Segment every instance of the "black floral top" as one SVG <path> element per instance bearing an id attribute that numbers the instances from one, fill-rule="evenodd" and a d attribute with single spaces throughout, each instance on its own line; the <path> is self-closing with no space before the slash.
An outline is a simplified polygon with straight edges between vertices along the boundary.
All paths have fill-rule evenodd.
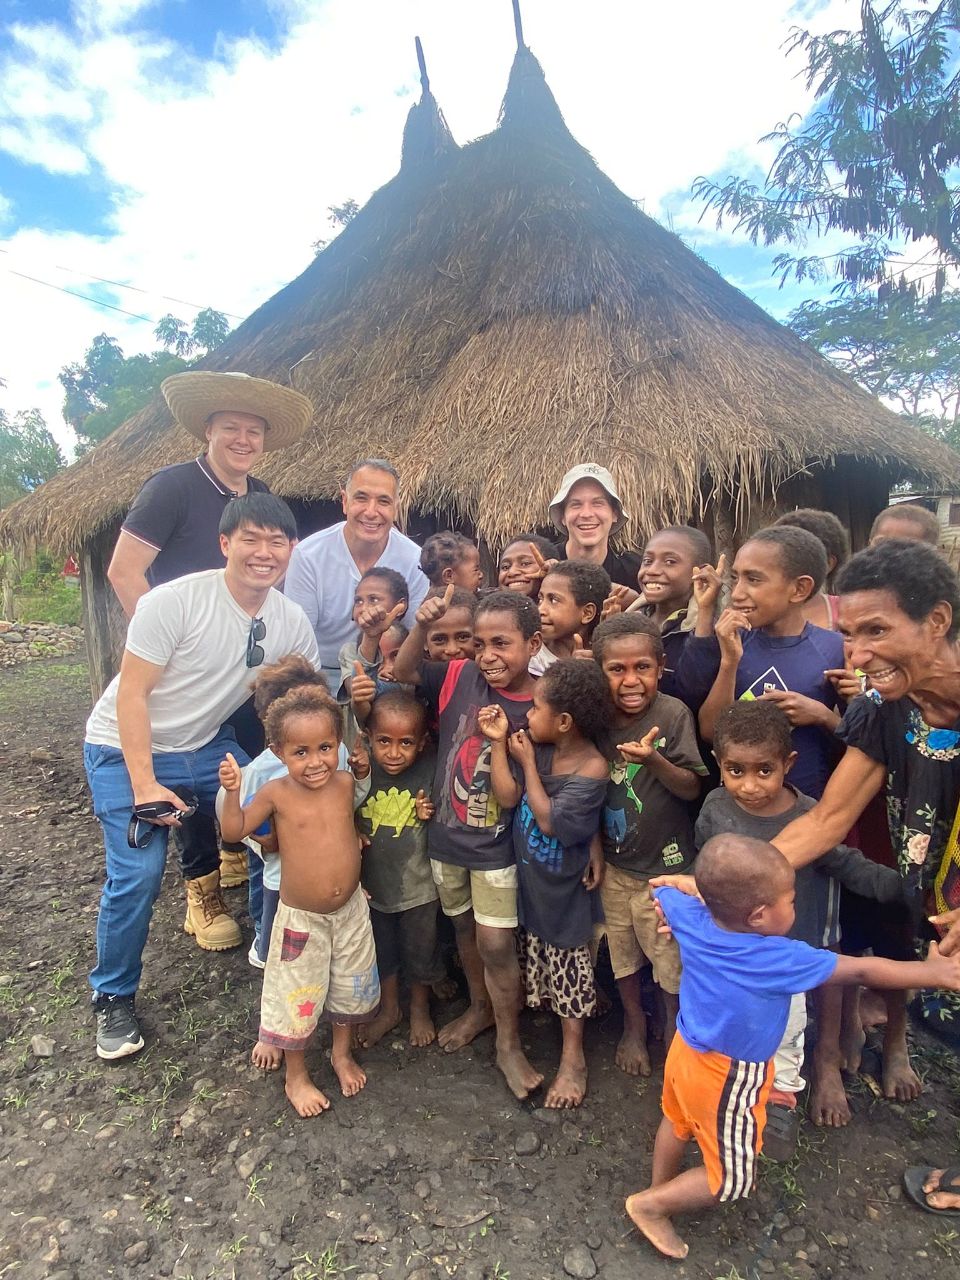
<path id="1" fill-rule="evenodd" d="M 960 797 L 960 721 L 951 729 L 932 728 L 925 722 L 918 707 L 908 698 L 883 703 L 870 694 L 853 699 L 836 731 L 841 740 L 887 767 L 886 802 L 892 847 L 909 897 L 918 913 L 934 912 L 933 885 L 947 844 Z"/>

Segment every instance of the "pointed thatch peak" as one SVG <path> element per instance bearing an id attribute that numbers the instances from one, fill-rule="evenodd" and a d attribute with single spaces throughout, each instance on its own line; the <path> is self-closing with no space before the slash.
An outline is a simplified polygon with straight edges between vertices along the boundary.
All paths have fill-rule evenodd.
<path id="1" fill-rule="evenodd" d="M 420 101 L 410 109 L 403 135 L 401 173 L 414 169 L 438 168 L 457 148 L 446 122 L 430 87 L 423 50 L 420 38 L 416 36 L 415 43 L 420 75 L 422 93 Z"/>
<path id="2" fill-rule="evenodd" d="M 499 131 L 503 134 L 518 132 L 541 141 L 560 140 L 579 147 L 568 129 L 556 100 L 548 84 L 539 61 L 526 45 L 521 44 L 518 48 L 512 64 L 507 87 L 500 110 Z"/>

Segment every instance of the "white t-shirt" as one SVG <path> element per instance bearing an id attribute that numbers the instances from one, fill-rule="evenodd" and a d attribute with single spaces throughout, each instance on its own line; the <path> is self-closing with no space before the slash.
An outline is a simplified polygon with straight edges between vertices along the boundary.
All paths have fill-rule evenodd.
<path id="1" fill-rule="evenodd" d="M 128 629 L 125 650 L 164 669 L 148 700 L 153 752 L 160 754 L 196 750 L 214 738 L 224 721 L 246 701 L 258 669 L 246 667 L 247 642 L 253 618 L 235 601 L 224 581 L 223 568 L 191 574 L 154 588 L 139 599 Z M 259 615 L 265 626 L 265 637 L 259 642 L 264 651 L 264 665 L 296 652 L 316 665 L 318 658 L 315 636 L 301 608 L 271 588 Z M 85 736 L 89 743 L 120 748 L 116 710 L 118 675 L 104 692 L 88 718 Z"/>
<path id="2" fill-rule="evenodd" d="M 361 574 L 344 538 L 345 521 L 304 538 L 294 549 L 284 583 L 284 594 L 303 608 L 315 633 L 324 670 L 339 670 L 339 652 L 344 643 L 356 637 L 357 630 L 352 618 L 354 598 Z M 397 529 L 391 528 L 386 547 L 376 565 L 398 571 L 408 583 L 410 608 L 403 621 L 412 628 L 416 611 L 426 595 L 430 583 L 419 567 L 421 548 Z"/>

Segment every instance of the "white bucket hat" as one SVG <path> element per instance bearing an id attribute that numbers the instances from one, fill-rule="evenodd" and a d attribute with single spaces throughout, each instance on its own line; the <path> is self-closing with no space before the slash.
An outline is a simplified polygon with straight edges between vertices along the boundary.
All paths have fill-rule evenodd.
<path id="1" fill-rule="evenodd" d="M 310 400 L 300 392 L 277 383 L 238 372 L 192 371 L 172 375 L 162 382 L 161 391 L 178 424 L 201 441 L 206 441 L 207 421 L 212 413 L 231 411 L 247 413 L 263 418 L 268 426 L 264 439 L 264 452 L 294 444 L 302 437 L 313 416 L 314 409 Z"/>
<path id="2" fill-rule="evenodd" d="M 566 527 L 563 522 L 563 508 L 572 487 L 578 482 L 585 479 L 593 480 L 605 490 L 615 509 L 616 517 L 610 533 L 615 533 L 627 522 L 628 516 L 624 509 L 612 475 L 606 468 L 598 464 L 590 462 L 575 466 L 566 472 L 562 480 L 559 489 L 550 503 L 549 512 L 554 525 L 560 530 L 566 532 Z"/>

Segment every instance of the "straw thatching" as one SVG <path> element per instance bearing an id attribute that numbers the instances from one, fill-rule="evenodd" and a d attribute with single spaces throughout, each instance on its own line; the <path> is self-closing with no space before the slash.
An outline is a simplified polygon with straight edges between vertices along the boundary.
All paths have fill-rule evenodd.
<path id="1" fill-rule="evenodd" d="M 855 459 L 885 483 L 911 476 L 935 484 L 960 484 L 957 456 L 906 425 L 731 286 L 613 185 L 568 131 L 535 57 L 521 45 L 514 62 L 498 129 L 461 149 L 454 144 L 427 87 L 406 128 L 402 167 L 306 271 L 245 321 L 201 367 L 238 370 L 293 383 L 317 406 L 313 426 L 301 444 L 265 457 L 256 472 L 281 496 L 329 500 L 351 462 L 370 453 L 391 458 L 400 470 L 402 508 L 467 521 L 494 547 L 510 532 L 542 522 L 559 475 L 571 464 L 591 457 L 613 468 L 632 519 L 627 541 L 662 521 L 698 517 L 713 499 L 740 514 L 801 472 Z M 174 426 L 159 397 L 88 456 L 0 516 L 0 534 L 76 548 L 119 517 L 152 470 L 194 455 L 195 443 Z"/>

